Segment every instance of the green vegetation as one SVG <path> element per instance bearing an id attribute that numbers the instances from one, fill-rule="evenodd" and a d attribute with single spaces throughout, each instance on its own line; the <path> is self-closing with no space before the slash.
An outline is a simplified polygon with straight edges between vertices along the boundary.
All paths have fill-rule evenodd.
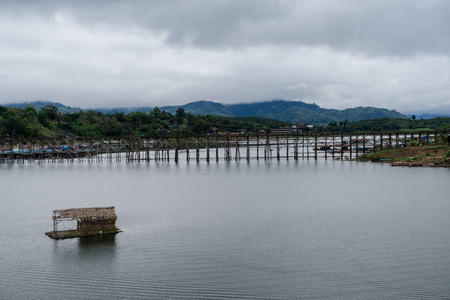
<path id="1" fill-rule="evenodd" d="M 273 128 L 278 128 L 291 125 L 286 122 L 257 117 L 241 118 L 224 117 L 207 115 L 195 115 L 187 112 L 182 108 L 178 108 L 174 115 L 156 107 L 151 112 L 113 113 L 106 114 L 96 111 L 81 111 L 70 113 L 61 113 L 54 105 L 46 105 L 38 111 L 32 107 L 21 108 L 0 106 L 0 137 L 46 137 L 70 135 L 77 136 L 152 136 L 171 133 L 189 134 L 204 133 L 237 132 L 255 132 L 259 130 L 269 130 Z"/>
<path id="2" fill-rule="evenodd" d="M 72 113 L 80 111 L 82 109 L 69 107 L 57 102 L 43 101 L 36 101 L 32 102 L 19 103 L 4 105 L 6 107 L 14 107 L 24 109 L 28 107 L 34 108 L 34 109 L 38 111 L 48 105 L 51 105 L 57 108 L 59 112 L 64 113 Z"/>
<path id="3" fill-rule="evenodd" d="M 353 122 L 361 120 L 383 118 L 391 118 L 406 119 L 405 116 L 394 110 L 389 110 L 381 108 L 369 107 L 359 107 L 340 110 L 322 108 L 315 104 L 298 101 L 273 100 L 273 101 L 242 104 L 229 104 L 225 105 L 220 103 L 209 101 L 197 101 L 179 106 L 170 106 L 160 107 L 160 110 L 173 114 L 176 114 L 177 109 L 182 108 L 188 113 L 196 115 L 207 115 L 227 117 L 248 117 L 257 116 L 292 123 L 303 123 L 313 125 L 344 121 Z M 12 107 L 23 108 L 30 106 L 37 110 L 41 109 L 47 105 L 54 105 L 61 113 L 75 113 L 82 109 L 68 107 L 58 103 L 38 101 L 24 104 L 11 104 L 7 106 Z M 100 109 L 95 109 L 105 114 L 124 113 L 126 114 L 136 112 L 150 113 L 154 108 L 148 107 L 126 108 Z"/>
<path id="4" fill-rule="evenodd" d="M 322 126 L 316 127 L 318 131 L 334 133 L 346 133 L 370 131 L 406 131 L 404 132 L 413 131 L 422 131 L 426 132 L 429 131 L 433 132 L 435 131 L 450 132 L 450 117 L 437 117 L 433 119 L 423 119 L 419 120 L 391 118 L 384 118 L 368 120 L 362 120 L 354 122 L 345 121 L 335 122 L 331 122 L 326 126 Z"/>
<path id="5" fill-rule="evenodd" d="M 450 157 L 450 144 L 432 147 L 422 146 L 411 146 L 403 148 L 399 148 L 389 149 L 368 154 L 359 160 L 377 162 L 389 162 L 398 165 L 413 165 L 450 167 L 450 160 L 445 157 Z M 432 153 L 426 151 L 432 149 Z"/>
<path id="6" fill-rule="evenodd" d="M 342 110 L 322 108 L 315 104 L 306 103 L 301 101 L 272 100 L 273 101 L 244 104 L 237 104 L 225 105 L 218 103 L 207 101 L 197 101 L 181 106 L 188 112 L 196 114 L 204 114 L 245 117 L 246 116 L 258 116 L 292 123 L 321 124 L 326 124 L 330 122 L 337 122 L 347 120 L 351 122 L 365 119 L 386 118 L 406 118 L 405 116 L 393 110 L 370 107 L 359 107 L 346 109 Z M 164 107 L 165 111 L 173 112 L 177 107 L 174 106 Z"/>
<path id="7" fill-rule="evenodd" d="M 395 159 L 398 157 L 395 157 L 393 153 L 392 154 L 391 149 L 386 149 L 384 150 L 372 153 L 360 158 L 361 161 L 370 161 L 375 162 L 386 161 L 390 161 Z"/>
<path id="8" fill-rule="evenodd" d="M 191 103 L 186 105 L 192 111 L 199 112 L 206 107 L 218 114 L 222 114 L 231 108 L 247 116 L 236 116 L 230 117 L 207 114 L 203 115 L 189 112 L 184 107 L 172 108 L 170 112 L 156 107 L 146 112 L 140 111 L 135 111 L 127 113 L 117 111 L 108 113 L 92 110 L 86 111 L 75 109 L 69 110 L 61 104 L 58 105 L 65 111 L 60 111 L 57 107 L 46 102 L 37 102 L 42 107 L 38 110 L 34 106 L 12 107 L 4 107 L 0 105 L 0 137 L 48 137 L 69 135 L 78 136 L 153 136 L 167 134 L 190 134 L 242 133 L 269 132 L 272 128 L 292 127 L 293 123 L 260 117 L 263 114 L 272 118 L 279 118 L 283 107 L 285 116 L 292 114 L 296 114 L 300 117 L 284 119 L 295 119 L 297 123 L 315 123 L 326 119 L 319 113 L 322 109 L 314 104 L 308 104 L 298 101 L 276 101 L 261 103 L 226 106 L 216 103 L 204 101 Z M 314 131 L 320 133 L 352 133 L 386 131 L 392 132 L 409 131 L 434 131 L 448 132 L 443 142 L 450 143 L 450 117 L 439 117 L 423 120 L 398 118 L 398 113 L 395 112 L 396 118 L 381 118 L 351 122 L 350 118 L 343 121 L 332 121 L 325 125 L 316 125 Z M 330 110 L 340 113 L 339 117 L 351 115 L 341 115 L 346 111 L 356 113 L 360 118 L 368 117 L 367 112 L 372 112 L 369 116 L 375 116 L 381 109 L 363 108 L 356 108 L 342 111 Z M 305 111 L 309 112 L 308 121 L 299 121 L 306 119 L 303 115 Z"/>

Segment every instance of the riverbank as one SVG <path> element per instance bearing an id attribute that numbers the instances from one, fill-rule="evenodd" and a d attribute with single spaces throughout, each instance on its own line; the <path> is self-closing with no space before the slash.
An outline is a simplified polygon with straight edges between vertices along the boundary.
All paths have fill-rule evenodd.
<path id="1" fill-rule="evenodd" d="M 414 146 L 391 149 L 381 151 L 369 154 L 359 159 L 362 160 L 376 162 L 390 163 L 393 166 L 406 166 L 417 167 L 421 166 L 436 167 L 450 167 L 450 145 L 442 145 L 438 146 Z"/>

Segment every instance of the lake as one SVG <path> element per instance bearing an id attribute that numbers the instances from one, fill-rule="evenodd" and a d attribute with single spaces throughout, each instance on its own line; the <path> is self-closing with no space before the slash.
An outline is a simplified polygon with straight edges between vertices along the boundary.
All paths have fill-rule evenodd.
<path id="1" fill-rule="evenodd" d="M 450 299 L 450 199 L 449 195 L 450 169 L 436 168 L 409 168 L 362 162 L 313 160 L 205 162 L 89 163 L 0 164 L 1 209 L 0 214 L 0 299 L 277 299 Z M 52 230 L 52 209 L 95 206 L 115 206 L 118 217 L 117 225 L 123 232 L 115 235 L 59 240 L 51 240 L 44 233 Z M 59 224 L 60 229 L 77 225 Z"/>

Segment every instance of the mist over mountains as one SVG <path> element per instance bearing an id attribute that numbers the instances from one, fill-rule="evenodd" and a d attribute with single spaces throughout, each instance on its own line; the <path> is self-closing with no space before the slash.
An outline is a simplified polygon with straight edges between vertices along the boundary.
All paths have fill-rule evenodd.
<path id="1" fill-rule="evenodd" d="M 187 112 L 199 115 L 213 115 L 235 117 L 252 117 L 256 116 L 294 123 L 321 124 L 326 124 L 330 122 L 337 122 L 347 120 L 351 122 L 361 120 L 381 118 L 407 118 L 406 116 L 394 110 L 390 110 L 382 108 L 368 107 L 359 107 L 343 109 L 344 110 L 322 108 L 315 104 L 307 103 L 300 101 L 275 100 L 266 102 L 261 102 L 238 104 L 223 104 L 216 102 L 202 100 L 176 106 L 163 106 L 158 109 L 174 114 L 178 108 L 182 108 Z M 34 101 L 36 102 L 20 103 L 4 105 L 6 107 L 16 107 L 23 108 L 29 106 L 33 107 L 38 110 L 46 105 L 54 105 L 61 113 L 70 113 L 77 112 L 84 109 L 69 107 L 57 102 L 43 101 Z M 143 112 L 153 111 L 154 107 L 123 107 L 121 108 L 99 108 L 93 110 L 105 113 L 129 113 L 138 111 Z"/>

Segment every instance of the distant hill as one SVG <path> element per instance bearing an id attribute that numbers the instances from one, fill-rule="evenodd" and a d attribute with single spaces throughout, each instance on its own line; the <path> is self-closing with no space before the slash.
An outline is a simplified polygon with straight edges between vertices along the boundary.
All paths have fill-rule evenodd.
<path id="1" fill-rule="evenodd" d="M 390 110 L 382 108 L 368 107 L 359 107 L 340 110 L 322 108 L 315 104 L 306 103 L 301 101 L 294 101 L 276 100 L 265 102 L 261 102 L 242 104 L 225 104 L 209 101 L 201 100 L 178 106 L 163 106 L 158 108 L 170 113 L 175 114 L 178 108 L 184 108 L 186 112 L 198 115 L 213 115 L 235 117 L 260 117 L 293 123 L 321 124 L 325 124 L 347 120 L 351 122 L 362 120 L 382 118 L 408 118 L 395 110 Z M 7 107 L 18 107 L 23 108 L 29 106 L 33 107 L 38 110 L 46 105 L 54 105 L 60 112 L 69 113 L 80 111 L 82 109 L 69 107 L 57 102 L 41 101 L 34 102 L 4 105 Z M 99 111 L 103 113 L 113 113 L 120 112 L 129 113 L 137 111 L 148 112 L 154 109 L 153 107 L 139 107 L 135 108 L 98 108 L 93 110 Z"/>
<path id="2" fill-rule="evenodd" d="M 153 107 L 117 107 L 115 108 L 101 108 L 85 109 L 85 111 L 90 110 L 102 112 L 102 113 L 107 114 L 122 113 L 122 112 L 126 114 L 134 112 L 142 112 L 147 113 L 153 110 L 155 108 Z"/>
<path id="3" fill-rule="evenodd" d="M 439 117 L 450 117 L 450 114 L 433 114 L 426 113 L 422 114 L 414 115 L 417 118 L 415 119 L 431 119 Z M 413 115 L 412 114 L 406 115 L 408 118 L 412 118 Z"/>
<path id="4" fill-rule="evenodd" d="M 300 101 L 275 100 L 267 102 L 260 102 L 245 104 L 236 104 L 224 105 L 219 103 L 207 101 L 199 101 L 180 106 L 171 106 L 161 107 L 160 109 L 174 114 L 179 107 L 184 108 L 186 112 L 205 115 L 215 115 L 245 117 L 256 116 L 294 123 L 321 124 L 326 124 L 330 122 L 335 122 L 347 120 L 352 122 L 361 120 L 381 118 L 406 118 L 404 115 L 394 110 L 389 110 L 381 108 L 367 107 L 359 107 L 340 110 L 322 108 L 315 104 L 311 104 Z"/>
<path id="5" fill-rule="evenodd" d="M 81 110 L 80 108 L 73 108 L 69 106 L 66 106 L 60 103 L 56 102 L 46 101 L 42 100 L 42 101 L 27 102 L 21 103 L 15 103 L 2 105 L 2 106 L 7 107 L 15 107 L 24 109 L 24 108 L 28 107 L 32 107 L 37 110 L 39 110 L 47 105 L 51 105 L 55 106 L 58 110 L 59 112 L 64 113 L 72 113 L 77 112 Z"/>

